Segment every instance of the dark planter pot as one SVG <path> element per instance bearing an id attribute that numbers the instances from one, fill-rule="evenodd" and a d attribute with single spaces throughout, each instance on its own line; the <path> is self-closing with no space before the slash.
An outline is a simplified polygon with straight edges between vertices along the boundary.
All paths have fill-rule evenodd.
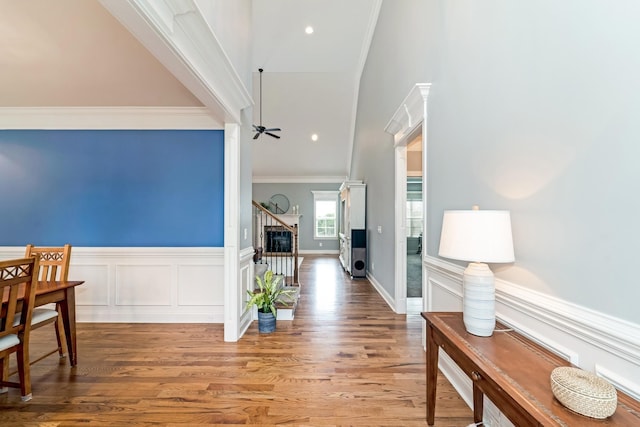
<path id="1" fill-rule="evenodd" d="M 260 333 L 271 333 L 275 331 L 276 327 L 276 318 L 272 312 L 265 313 L 258 311 L 258 324 Z"/>

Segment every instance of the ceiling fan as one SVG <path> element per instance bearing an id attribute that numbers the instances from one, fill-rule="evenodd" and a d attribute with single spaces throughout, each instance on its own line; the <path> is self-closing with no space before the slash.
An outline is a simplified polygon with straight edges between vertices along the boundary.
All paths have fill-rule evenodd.
<path id="1" fill-rule="evenodd" d="M 262 77 L 263 69 L 259 68 L 258 70 L 260 74 L 259 76 L 260 80 L 260 85 L 259 83 L 260 91 L 259 95 L 260 99 L 260 125 L 252 125 L 256 133 L 253 138 L 254 140 L 258 138 L 263 133 L 280 140 L 280 137 L 272 132 L 282 131 L 280 128 L 266 128 L 262 123 Z"/>

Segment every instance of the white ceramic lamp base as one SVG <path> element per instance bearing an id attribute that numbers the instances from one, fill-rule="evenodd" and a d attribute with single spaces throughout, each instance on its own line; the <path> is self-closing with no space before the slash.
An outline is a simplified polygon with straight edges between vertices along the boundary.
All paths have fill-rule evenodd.
<path id="1" fill-rule="evenodd" d="M 484 337 L 491 336 L 495 328 L 495 289 L 494 276 L 487 264 L 481 263 L 470 263 L 464 272 L 463 281 L 463 319 L 466 331 L 474 335 Z"/>

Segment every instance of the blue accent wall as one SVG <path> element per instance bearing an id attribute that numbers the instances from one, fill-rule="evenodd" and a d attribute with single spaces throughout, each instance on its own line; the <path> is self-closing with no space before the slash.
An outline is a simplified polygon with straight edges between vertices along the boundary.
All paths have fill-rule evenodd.
<path id="1" fill-rule="evenodd" d="M 59 245 L 69 243 L 75 246 L 96 247 L 224 247 L 224 133 L 220 130 L 0 130 L 0 246 L 45 245 Z"/>

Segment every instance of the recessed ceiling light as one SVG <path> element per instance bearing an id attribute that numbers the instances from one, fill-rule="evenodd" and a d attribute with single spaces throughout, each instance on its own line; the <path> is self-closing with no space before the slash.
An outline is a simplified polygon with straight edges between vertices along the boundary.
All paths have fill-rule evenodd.
<path id="1" fill-rule="evenodd" d="M 314 134 L 311 135 L 311 140 L 313 141 L 317 141 L 318 139 L 318 135 L 314 133 Z"/>
<path id="2" fill-rule="evenodd" d="M 314 30 L 312 26 L 307 26 L 305 29 L 305 33 L 307 34 L 311 34 L 315 31 Z"/>

